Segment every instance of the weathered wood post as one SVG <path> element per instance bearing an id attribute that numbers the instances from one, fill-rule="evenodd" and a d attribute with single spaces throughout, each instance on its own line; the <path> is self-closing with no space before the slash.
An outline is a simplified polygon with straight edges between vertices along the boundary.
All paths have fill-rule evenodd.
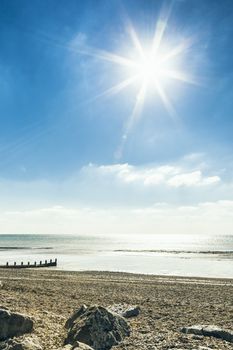
<path id="1" fill-rule="evenodd" d="M 47 259 L 43 261 L 41 259 L 41 261 L 37 263 L 36 261 L 32 262 L 28 261 L 25 261 L 25 263 L 22 261 L 17 263 L 15 260 L 13 263 L 6 261 L 6 263 L 2 265 L 0 265 L 0 268 L 22 268 L 39 267 L 48 267 L 57 266 L 57 258 L 53 259 L 55 260 L 51 259 Z"/>

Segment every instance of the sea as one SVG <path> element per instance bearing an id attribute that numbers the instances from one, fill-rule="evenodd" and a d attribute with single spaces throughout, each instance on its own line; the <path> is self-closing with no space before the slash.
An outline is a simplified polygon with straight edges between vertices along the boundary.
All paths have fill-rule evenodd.
<path id="1" fill-rule="evenodd" d="M 205 277 L 228 278 L 233 278 L 233 235 L 215 235 L 171 234 L 111 235 L 72 235 L 66 234 L 62 235 L 22 234 L 0 234 L 0 265 L 17 263 L 32 263 L 56 258 L 58 263 L 57 267 L 51 267 L 54 269 L 73 271 L 111 271 L 126 272 L 144 274 Z"/>

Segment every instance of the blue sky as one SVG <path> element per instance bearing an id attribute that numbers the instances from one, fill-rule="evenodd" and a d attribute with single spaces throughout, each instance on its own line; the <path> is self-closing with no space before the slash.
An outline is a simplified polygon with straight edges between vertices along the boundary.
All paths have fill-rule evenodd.
<path id="1" fill-rule="evenodd" d="M 8 1 L 0 0 L 0 194 L 0 211 L 1 233 L 45 232 L 54 233 L 107 232 L 169 232 L 174 228 L 179 232 L 212 233 L 233 233 L 233 220 L 230 215 L 233 205 L 232 151 L 233 147 L 233 91 L 232 87 L 233 75 L 233 4 L 231 0 L 207 0 L 141 1 L 137 0 L 87 1 Z M 150 46 L 159 23 L 167 23 L 161 42 L 168 52 L 182 44 L 185 48 L 168 62 L 180 72 L 195 79 L 195 85 L 175 79 L 165 80 L 166 95 L 174 113 L 168 108 L 157 91 L 149 83 L 140 113 L 132 114 L 139 97 L 140 81 L 132 84 L 115 94 L 104 93 L 129 78 L 131 69 L 106 58 L 108 52 L 133 60 L 137 59 L 136 51 L 128 28 L 133 28 L 143 48 Z M 165 222 L 168 214 L 171 218 L 170 226 Z"/>

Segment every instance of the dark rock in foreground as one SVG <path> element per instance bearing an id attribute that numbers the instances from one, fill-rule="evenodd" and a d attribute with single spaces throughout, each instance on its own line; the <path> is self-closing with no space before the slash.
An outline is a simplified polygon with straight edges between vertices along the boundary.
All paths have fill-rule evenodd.
<path id="1" fill-rule="evenodd" d="M 31 332 L 33 328 L 33 321 L 28 317 L 18 313 L 14 313 L 9 311 L 9 310 L 4 309 L 0 309 L 0 340 L 5 340 L 12 337 L 22 335 L 26 333 Z"/>
<path id="2" fill-rule="evenodd" d="M 42 347 L 37 343 L 30 339 L 26 339 L 19 341 L 20 340 L 11 339 L 10 340 L 2 342 L 0 342 L 0 350 L 42 350 Z"/>
<path id="3" fill-rule="evenodd" d="M 208 325 L 193 325 L 195 326 L 187 327 L 183 327 L 181 330 L 181 332 L 188 334 L 192 334 L 206 336 L 210 336 L 222 339 L 229 342 L 233 343 L 233 331 L 223 329 L 219 327 L 212 325 L 206 326 Z"/>
<path id="4" fill-rule="evenodd" d="M 130 335 L 130 329 L 127 323 L 124 318 L 110 311 L 105 308 L 100 306 L 96 306 L 88 307 L 83 306 L 75 312 L 67 322 L 65 327 L 70 326 L 67 337 L 64 343 L 74 345 L 76 341 L 84 343 L 90 346 L 96 350 L 109 350 L 113 346 L 119 344 L 125 337 Z"/>

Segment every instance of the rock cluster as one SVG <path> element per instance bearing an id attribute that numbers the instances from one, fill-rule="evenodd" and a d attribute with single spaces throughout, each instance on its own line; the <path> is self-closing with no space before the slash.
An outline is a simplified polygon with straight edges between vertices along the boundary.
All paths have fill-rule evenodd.
<path id="1" fill-rule="evenodd" d="M 80 309 L 76 310 L 66 323 L 66 327 L 68 328 L 68 333 L 64 344 L 70 344 L 74 346 L 77 341 L 86 344 L 96 350 L 109 350 L 113 346 L 119 344 L 125 337 L 130 335 L 130 329 L 125 319 L 117 314 L 112 312 L 105 308 L 101 306 L 95 306 L 87 307 L 83 305 Z M 76 349 L 75 347 L 70 349 Z"/>
<path id="2" fill-rule="evenodd" d="M 222 339 L 229 342 L 233 343 L 233 332 L 229 330 L 226 330 L 216 326 L 212 325 L 193 325 L 195 326 L 185 327 L 181 328 L 181 332 L 188 334 L 192 334 L 204 336 L 211 336 L 213 337 Z"/>
<path id="3" fill-rule="evenodd" d="M 140 307 L 128 304 L 114 304 L 107 308 L 100 306 L 88 306 L 83 305 L 72 314 L 65 324 L 67 331 L 67 335 L 63 347 L 59 348 L 62 340 L 55 349 L 64 350 L 109 350 L 123 341 L 125 337 L 130 336 L 130 328 L 125 318 L 134 317 L 140 315 Z M 47 345 L 43 344 L 43 349 L 37 341 L 37 336 L 33 335 L 29 337 L 23 335 L 33 330 L 33 321 L 27 316 L 18 313 L 12 312 L 6 308 L 0 306 L 0 350 L 46 350 Z M 198 340 L 203 340 L 205 336 L 218 338 L 226 342 L 233 343 L 233 331 L 225 329 L 212 325 L 196 325 L 188 327 L 184 327 L 179 330 L 186 334 L 192 334 L 192 337 L 181 336 L 183 337 Z M 202 350 L 211 350 L 211 348 L 193 343 L 189 349 Z M 181 350 L 187 349 L 187 347 L 178 348 L 180 344 L 172 344 L 171 342 L 167 345 L 166 349 L 170 350 L 174 348 Z M 148 334 L 148 329 L 138 327 L 136 332 L 143 336 L 139 339 L 144 340 L 143 334 Z M 119 346 L 127 347 L 127 341 L 130 345 L 130 340 L 125 339 L 125 343 Z M 147 344 L 143 343 L 145 345 L 142 349 L 148 349 Z M 205 345 L 209 345 L 208 338 Z M 138 324 L 136 320 L 132 320 L 133 325 L 135 321 Z M 156 341 L 152 346 L 156 346 Z M 226 345 L 231 347 L 231 344 Z M 213 339 L 210 341 L 217 341 Z M 152 347 L 151 339 L 150 343 Z"/>

